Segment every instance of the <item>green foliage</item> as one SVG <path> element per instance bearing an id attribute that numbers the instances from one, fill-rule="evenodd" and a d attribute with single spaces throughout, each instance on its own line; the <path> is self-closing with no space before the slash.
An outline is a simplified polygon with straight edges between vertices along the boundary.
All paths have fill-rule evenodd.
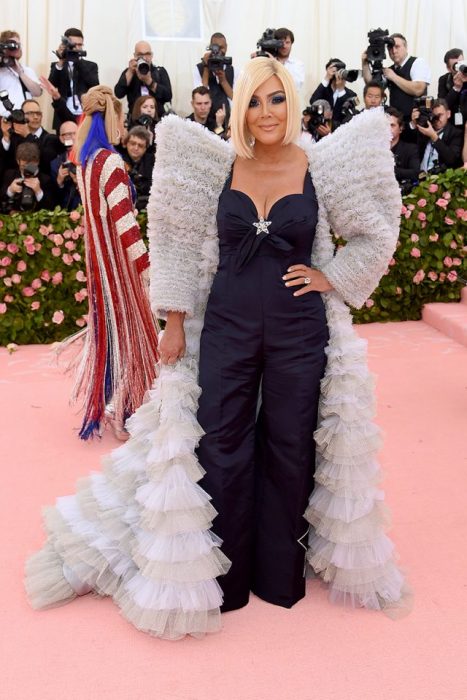
<path id="1" fill-rule="evenodd" d="M 85 326 L 87 310 L 83 230 L 80 210 L 69 213 L 57 208 L 54 212 L 42 211 L 0 217 L 0 345 L 11 343 L 48 343 L 62 339 Z M 399 240 L 396 252 L 379 286 L 361 310 L 353 312 L 355 323 L 419 319 L 424 303 L 459 301 L 462 284 L 459 278 L 467 278 L 465 267 L 467 212 L 467 171 L 460 169 L 429 178 L 404 199 Z M 146 227 L 146 215 L 143 211 L 137 218 L 144 234 Z"/>

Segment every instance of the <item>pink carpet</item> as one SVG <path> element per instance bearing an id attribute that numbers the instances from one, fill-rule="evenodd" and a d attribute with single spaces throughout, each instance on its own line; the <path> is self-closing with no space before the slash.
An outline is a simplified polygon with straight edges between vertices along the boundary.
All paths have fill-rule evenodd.
<path id="1" fill-rule="evenodd" d="M 361 326 L 358 332 L 369 340 L 370 365 L 378 377 L 378 421 L 387 435 L 381 459 L 386 474 L 384 485 L 394 524 L 391 532 L 416 595 L 413 613 L 397 623 L 378 613 L 331 606 L 319 581 L 309 581 L 307 597 L 290 611 L 266 604 L 253 596 L 247 608 L 224 615 L 224 631 L 203 640 L 187 639 L 174 643 L 156 640 L 136 631 L 123 620 L 113 602 L 88 596 L 59 609 L 35 613 L 28 606 L 22 585 L 24 559 L 43 542 L 40 507 L 71 491 L 76 478 L 99 466 L 99 456 L 117 444 L 110 434 L 88 445 L 77 440 L 79 417 L 69 406 L 70 379 L 48 362 L 48 347 L 23 347 L 11 355 L 0 348 L 0 382 L 2 415 L 2 461 L 0 497 L 0 530 L 4 540 L 0 579 L 1 595 L 0 700 L 467 700 L 467 429 L 467 349 L 421 322 Z"/>

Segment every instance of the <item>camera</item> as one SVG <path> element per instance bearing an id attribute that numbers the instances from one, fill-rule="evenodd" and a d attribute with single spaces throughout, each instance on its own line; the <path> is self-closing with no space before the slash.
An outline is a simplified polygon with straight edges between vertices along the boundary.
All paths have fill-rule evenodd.
<path id="1" fill-rule="evenodd" d="M 20 44 L 16 41 L 11 39 L 7 41 L 0 43 L 0 67 L 10 67 L 16 65 L 16 60 L 14 57 L 5 55 L 5 51 L 16 51 L 20 49 Z"/>
<path id="2" fill-rule="evenodd" d="M 21 109 L 14 109 L 14 105 L 9 98 L 9 92 L 3 89 L 0 93 L 0 100 L 2 103 L 5 110 L 9 112 L 8 116 L 3 118 L 8 122 L 12 124 L 26 124 L 30 122 L 25 115 L 24 111 Z"/>
<path id="3" fill-rule="evenodd" d="M 23 175 L 21 179 L 23 183 L 21 195 L 19 197 L 19 207 L 21 211 L 29 211 L 34 208 L 36 202 L 36 198 L 33 190 L 24 184 L 24 180 L 31 177 L 37 177 L 39 170 L 37 163 L 26 163 L 23 169 Z"/>
<path id="4" fill-rule="evenodd" d="M 321 104 L 317 105 L 312 105 L 306 108 L 302 112 L 303 116 L 308 116 L 310 117 L 306 126 L 310 134 L 312 134 L 315 139 L 319 139 L 321 135 L 317 133 L 320 126 L 327 124 L 330 120 L 326 118 L 324 106 Z"/>
<path id="5" fill-rule="evenodd" d="M 66 161 L 62 163 L 62 168 L 68 170 L 68 173 L 75 174 L 76 174 L 76 166 L 73 162 L 69 161 Z"/>
<path id="6" fill-rule="evenodd" d="M 152 131 L 155 124 L 155 120 L 149 115 L 145 114 L 141 114 L 133 123 L 132 126 L 139 125 L 143 126 Z"/>
<path id="7" fill-rule="evenodd" d="M 463 61 L 459 62 L 454 65 L 454 70 L 455 72 L 459 72 L 464 75 L 467 75 L 467 63 Z"/>
<path id="8" fill-rule="evenodd" d="M 76 61 L 83 57 L 87 56 L 87 52 L 83 50 L 76 49 L 76 45 L 66 36 L 61 36 L 61 42 L 64 47 L 60 53 L 55 52 L 58 57 L 63 60 L 70 61 Z"/>
<path id="9" fill-rule="evenodd" d="M 257 47 L 260 51 L 257 51 L 257 57 L 261 56 L 266 57 L 270 54 L 275 58 L 277 58 L 279 51 L 283 46 L 283 39 L 277 39 L 275 35 L 276 30 L 271 28 L 267 28 L 263 33 L 257 43 Z"/>
<path id="10" fill-rule="evenodd" d="M 360 113 L 360 111 L 357 107 L 359 104 L 359 97 L 355 96 L 348 99 L 343 103 L 341 111 L 342 117 L 341 124 L 348 123 L 352 118 Z"/>
<path id="11" fill-rule="evenodd" d="M 148 63 L 145 59 L 141 58 L 140 57 L 137 61 L 137 70 L 141 75 L 146 76 L 150 71 L 150 63 Z"/>
<path id="12" fill-rule="evenodd" d="M 372 79 L 380 83 L 385 87 L 387 85 L 387 81 L 383 73 L 383 67 L 382 63 L 386 56 L 385 47 L 392 48 L 395 44 L 394 38 L 389 37 L 389 32 L 380 28 L 369 31 L 367 35 L 369 41 L 369 45 L 366 51 L 370 69 L 372 75 Z"/>
<path id="13" fill-rule="evenodd" d="M 420 113 L 416 124 L 422 127 L 427 127 L 429 122 L 431 122 L 433 117 L 432 106 L 434 98 L 430 96 L 423 96 L 414 98 L 413 105 L 413 109 L 417 109 Z"/>
<path id="14" fill-rule="evenodd" d="M 357 69 L 346 69 L 344 68 L 336 71 L 336 75 L 342 80 L 350 82 L 355 82 L 362 75 L 362 71 Z"/>
<path id="15" fill-rule="evenodd" d="M 217 44 L 214 43 L 207 47 L 207 49 L 210 53 L 208 61 L 208 69 L 214 72 L 220 70 L 225 70 L 226 66 L 232 65 L 232 58 L 222 55 L 221 47 Z"/>

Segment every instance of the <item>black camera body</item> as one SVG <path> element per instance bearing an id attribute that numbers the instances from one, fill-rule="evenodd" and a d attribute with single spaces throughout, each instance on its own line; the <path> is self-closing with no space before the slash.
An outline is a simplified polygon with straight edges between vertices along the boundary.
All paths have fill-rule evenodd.
<path id="1" fill-rule="evenodd" d="M 5 42 L 0 43 L 0 67 L 10 67 L 15 65 L 16 61 L 15 57 L 5 55 L 5 51 L 16 51 L 20 49 L 19 43 L 14 40 L 10 39 Z"/>
<path id="2" fill-rule="evenodd" d="M 64 47 L 59 58 L 68 61 L 78 61 L 79 59 L 87 56 L 87 52 L 83 50 L 76 49 L 76 45 L 66 36 L 61 36 L 61 42 Z"/>
<path id="3" fill-rule="evenodd" d="M 257 43 L 257 47 L 260 51 L 257 51 L 257 57 L 262 56 L 266 56 L 267 57 L 270 53 L 273 57 L 277 58 L 279 51 L 283 46 L 283 39 L 277 39 L 275 34 L 276 30 L 271 28 L 267 28 L 263 33 Z"/>
<path id="4" fill-rule="evenodd" d="M 341 124 L 348 123 L 356 115 L 360 114 L 360 110 L 358 109 L 359 101 L 358 95 L 350 98 L 343 103 L 341 111 L 342 116 Z"/>
<path id="5" fill-rule="evenodd" d="M 417 120 L 417 125 L 425 128 L 429 125 L 427 124 L 432 122 L 433 115 L 432 106 L 434 98 L 430 96 L 424 96 L 420 97 L 415 97 L 413 103 L 413 108 L 418 110 L 420 114 Z"/>
<path id="6" fill-rule="evenodd" d="M 467 62 L 463 61 L 460 61 L 454 65 L 454 70 L 455 72 L 459 72 L 464 75 L 467 75 Z"/>
<path id="7" fill-rule="evenodd" d="M 24 184 L 24 179 L 32 177 L 37 177 L 39 170 L 37 163 L 26 163 L 23 169 L 23 175 L 21 179 L 23 184 L 21 195 L 18 196 L 20 211 L 29 211 L 34 208 L 36 201 L 35 193 L 32 189 Z"/>
<path id="8" fill-rule="evenodd" d="M 388 30 L 378 29 L 369 31 L 367 35 L 369 41 L 369 45 L 366 51 L 372 78 L 375 81 L 386 87 L 387 81 L 383 72 L 383 61 L 386 57 L 386 47 L 391 48 L 395 45 L 394 39 L 389 36 Z"/>
<path id="9" fill-rule="evenodd" d="M 69 161 L 66 161 L 62 163 L 62 168 L 63 168 L 67 170 L 69 174 L 76 174 L 77 168 L 76 170 L 76 166 L 73 162 Z"/>
<path id="10" fill-rule="evenodd" d="M 6 121 L 12 124 L 28 124 L 29 122 L 22 109 L 15 109 L 13 104 L 9 98 L 9 93 L 5 90 L 0 91 L 0 100 L 2 103 L 5 110 L 9 112 L 8 116 L 4 117 L 5 121 Z"/>
<path id="11" fill-rule="evenodd" d="M 145 114 L 141 114 L 134 122 L 133 125 L 139 125 L 144 127 L 152 131 L 154 127 L 155 123 L 155 120 L 149 115 Z"/>
<path id="12" fill-rule="evenodd" d="M 151 64 L 147 62 L 144 58 L 141 58 L 137 59 L 137 70 L 141 75 L 145 76 L 149 74 L 151 68 Z"/>
<path id="13" fill-rule="evenodd" d="M 232 65 L 232 58 L 222 55 L 221 48 L 218 44 L 214 43 L 207 47 L 207 49 L 210 53 L 208 60 L 208 69 L 213 72 L 220 70 L 225 70 L 226 66 Z"/>
<path id="14" fill-rule="evenodd" d="M 312 105 L 303 109 L 303 116 L 309 116 L 310 118 L 307 124 L 307 130 L 314 136 L 316 136 L 317 131 L 320 126 L 325 125 L 327 120 L 325 116 L 325 113 L 323 105 Z"/>

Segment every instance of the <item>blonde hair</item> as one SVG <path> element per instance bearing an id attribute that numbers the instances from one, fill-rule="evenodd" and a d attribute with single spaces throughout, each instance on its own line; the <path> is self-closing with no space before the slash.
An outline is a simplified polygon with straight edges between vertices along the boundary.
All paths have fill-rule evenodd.
<path id="1" fill-rule="evenodd" d="M 84 94 L 81 99 L 84 117 L 79 126 L 76 138 L 74 150 L 76 158 L 80 161 L 81 155 L 81 151 L 88 137 L 91 128 L 93 115 L 98 112 L 102 114 L 104 125 L 106 135 L 110 144 L 117 144 L 120 142 L 119 121 L 122 111 L 122 104 L 115 96 L 109 86 L 97 85 Z"/>
<path id="2" fill-rule="evenodd" d="M 241 157 L 250 159 L 254 157 L 254 153 L 249 132 L 246 123 L 246 114 L 254 91 L 263 83 L 273 76 L 277 76 L 283 86 L 286 97 L 287 111 L 287 125 L 283 145 L 287 145 L 297 139 L 300 133 L 301 113 L 299 97 L 292 78 L 290 74 L 279 61 L 266 57 L 258 57 L 251 60 L 246 66 L 236 84 L 233 97 L 230 123 L 231 127 L 231 139 L 236 153 Z"/>

